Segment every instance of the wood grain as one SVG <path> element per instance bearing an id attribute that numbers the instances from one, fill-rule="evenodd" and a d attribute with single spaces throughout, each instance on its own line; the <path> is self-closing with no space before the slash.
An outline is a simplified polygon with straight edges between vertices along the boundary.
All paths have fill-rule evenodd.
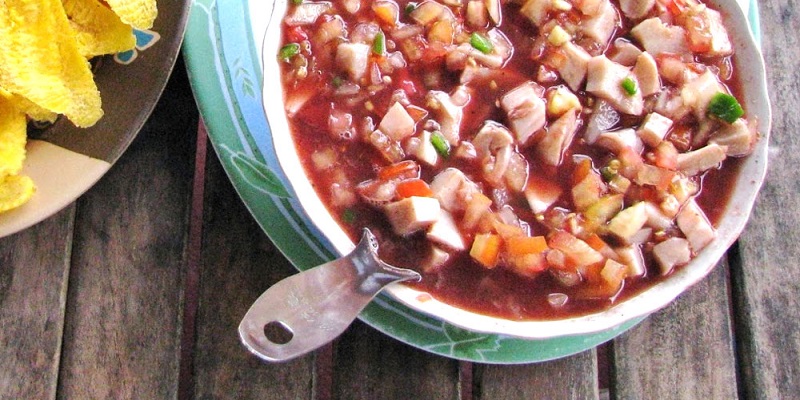
<path id="1" fill-rule="evenodd" d="M 0 367 L 0 399 L 50 399 L 55 398 L 61 347 L 61 341 L 64 318 L 64 307 L 69 271 L 69 259 L 72 235 L 72 222 L 76 213 L 73 205 L 54 216 L 20 233 L 0 239 Z"/>
<path id="2" fill-rule="evenodd" d="M 459 365 L 457 361 L 437 356 L 402 343 L 382 334 L 357 320 L 342 336 L 336 344 L 334 379 L 334 398 L 341 399 L 459 399 Z M 460 384 L 471 384 L 471 382 L 463 382 Z"/>
<path id="3" fill-rule="evenodd" d="M 596 356 L 595 350 L 589 350 L 572 356 L 557 360 L 535 364 L 523 365 L 475 365 L 476 399 L 545 399 L 549 400 L 572 399 L 598 399 L 599 395 Z"/>
<path id="4" fill-rule="evenodd" d="M 736 332 L 742 375 L 742 395 L 750 399 L 796 398 L 800 392 L 800 269 L 797 264 L 800 257 L 800 210 L 794 202 L 800 190 L 797 168 L 800 157 L 800 140 L 797 135 L 800 118 L 797 107 L 800 102 L 800 69 L 797 64 L 800 57 L 800 19 L 797 2 L 792 0 L 759 1 L 762 21 L 763 42 L 773 114 L 768 177 L 761 191 L 753 214 L 740 240 L 736 261 L 732 268 L 737 328 Z"/>
<path id="5" fill-rule="evenodd" d="M 130 398 L 156 399 L 174 397 L 178 386 L 178 367 L 180 340 L 181 299 L 193 156 L 197 113 L 181 66 L 166 88 L 173 94 L 162 99 L 151 118 L 127 152 L 103 179 L 78 202 L 64 339 L 62 364 L 58 397 L 71 399 Z"/>
<path id="6" fill-rule="evenodd" d="M 637 326 L 613 341 L 612 350 L 613 369 L 610 389 L 617 399 L 637 399 L 641 398 L 666 399 L 735 399 L 737 395 L 736 368 L 729 311 L 727 263 L 723 261 L 703 280 L 682 295 L 668 307 L 652 315 Z"/>
<path id="7" fill-rule="evenodd" d="M 294 268 L 279 252 L 260 229 L 244 206 L 224 173 L 215 153 L 209 151 L 206 168 L 206 197 L 204 215 L 204 248 L 200 274 L 199 305 L 196 324 L 197 339 L 195 349 L 195 399 L 311 399 L 314 392 L 314 355 L 308 355 L 283 364 L 266 364 L 250 354 L 239 341 L 237 327 L 248 308 L 267 288 L 279 280 L 295 272 Z"/>

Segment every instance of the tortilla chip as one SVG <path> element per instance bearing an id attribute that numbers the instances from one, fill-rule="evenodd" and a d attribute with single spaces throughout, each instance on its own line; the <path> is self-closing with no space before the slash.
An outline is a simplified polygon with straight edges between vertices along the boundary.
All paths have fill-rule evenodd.
<path id="1" fill-rule="evenodd" d="M 25 151 L 27 124 L 26 118 L 24 113 L 15 107 L 11 100 L 7 96 L 0 94 L 0 178 L 10 175 L 15 175 L 21 170 L 25 156 Z"/>
<path id="2" fill-rule="evenodd" d="M 88 60 L 78 51 L 78 44 L 62 6 L 60 0 L 5 0 L 4 4 L 0 5 L 0 48 L 4 49 L 0 54 L 0 87 L 10 92 L 23 96 L 39 106 L 56 113 L 63 114 L 79 127 L 93 126 L 103 114 L 99 92 L 94 82 Z"/>
<path id="3" fill-rule="evenodd" d="M 135 38 L 131 27 L 120 20 L 119 16 L 98 0 L 62 0 L 64 9 L 76 34 L 79 50 L 84 57 L 89 58 L 100 55 L 117 53 L 133 49 L 135 45 Z"/>
<path id="4" fill-rule="evenodd" d="M 106 0 L 106 2 L 111 8 L 120 18 L 123 22 L 141 30 L 152 28 L 153 23 L 157 15 L 157 9 L 156 0 Z"/>
<path id="5" fill-rule="evenodd" d="M 27 202 L 32 197 L 36 190 L 34 183 L 29 177 L 21 175 L 12 175 L 4 178 L 0 179 L 0 212 L 7 211 L 20 206 Z"/>

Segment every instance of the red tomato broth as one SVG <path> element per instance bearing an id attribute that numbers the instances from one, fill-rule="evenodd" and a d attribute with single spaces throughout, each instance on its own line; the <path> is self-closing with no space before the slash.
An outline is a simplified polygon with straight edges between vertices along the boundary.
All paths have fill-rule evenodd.
<path id="1" fill-rule="evenodd" d="M 653 262 L 649 252 L 644 253 L 647 269 L 645 276 L 637 279 L 626 279 L 623 290 L 615 297 L 599 299 L 582 299 L 578 294 L 579 288 L 563 287 L 546 272 L 534 278 L 523 277 L 502 268 L 486 269 L 473 260 L 466 251 L 453 255 L 446 266 L 435 271 L 421 271 L 420 261 L 429 252 L 430 245 L 422 231 L 405 237 L 395 234 L 382 211 L 362 202 L 348 207 L 336 207 L 329 188 L 336 178 L 326 171 L 318 171 L 310 158 L 315 149 L 333 148 L 337 150 L 339 167 L 353 184 L 374 178 L 378 169 L 387 165 L 386 160 L 368 143 L 358 140 L 341 141 L 327 132 L 328 118 L 341 100 L 330 94 L 340 73 L 332 67 L 331 57 L 324 57 L 318 65 L 328 69 L 313 71 L 309 79 L 296 86 L 285 84 L 285 92 L 312 90 L 316 92 L 311 101 L 289 120 L 298 153 L 312 184 L 325 205 L 353 241 L 358 240 L 362 227 L 369 227 L 379 240 L 381 258 L 394 265 L 419 270 L 423 275 L 422 282 L 410 285 L 427 292 L 443 302 L 483 314 L 516 320 L 548 320 L 588 314 L 602 310 L 617 302 L 623 301 L 665 279 Z M 505 123 L 506 115 L 495 103 L 499 95 L 534 77 L 539 64 L 528 57 L 533 47 L 536 28 L 516 11 L 517 5 L 504 5 L 503 24 L 499 26 L 514 45 L 514 53 L 501 74 L 492 77 L 493 84 L 472 92 L 472 100 L 464 109 L 464 119 L 461 125 L 462 139 L 469 140 L 487 119 Z M 395 73 L 391 87 L 366 98 L 373 105 L 370 111 L 362 103 L 346 108 L 356 122 L 367 116 L 372 117 L 376 125 L 391 105 L 393 89 L 404 89 L 412 105 L 424 105 L 426 88 L 424 74 L 436 71 L 440 79 L 436 89 L 448 92 L 458 84 L 460 71 L 448 72 L 441 61 L 411 63 L 407 70 Z M 564 154 L 562 164 L 557 167 L 541 164 L 528 147 L 519 151 L 527 156 L 531 173 L 562 183 L 565 192 L 553 207 L 574 208 L 569 193 L 574 165 L 571 161 L 574 155 L 591 157 L 595 170 L 613 156 L 585 143 L 582 138 L 583 128 L 579 128 L 575 138 Z M 715 226 L 725 210 L 741 161 L 736 158 L 727 158 L 720 169 L 713 169 L 703 174 L 701 190 L 695 198 Z M 478 183 L 482 182 L 476 166 L 451 157 L 440 161 L 435 170 L 422 164 L 421 178 L 428 183 L 437 172 L 455 165 Z M 508 203 L 521 219 L 530 225 L 532 235 L 546 235 L 547 231 L 536 219 L 522 195 L 518 193 L 509 198 Z M 547 294 L 564 293 L 571 299 L 564 306 L 554 307 L 548 302 Z M 368 6 L 363 8 L 349 24 L 368 20 L 372 14 Z M 613 37 L 626 36 L 632 22 L 623 17 L 623 25 Z M 735 75 L 725 82 L 734 94 L 739 95 Z M 288 63 L 281 63 L 285 75 L 294 68 Z M 583 105 L 588 95 L 584 92 L 578 92 Z M 560 79 L 550 85 L 545 88 L 564 85 Z M 622 126 L 628 126 L 626 119 L 636 119 L 623 116 Z M 401 11 L 407 2 L 399 1 Z"/>

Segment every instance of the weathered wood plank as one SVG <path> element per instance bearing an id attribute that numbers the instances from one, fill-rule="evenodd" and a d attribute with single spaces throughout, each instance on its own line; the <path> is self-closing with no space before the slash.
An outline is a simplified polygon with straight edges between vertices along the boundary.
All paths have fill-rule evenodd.
<path id="1" fill-rule="evenodd" d="M 179 65 L 168 85 L 169 96 L 162 98 L 151 118 L 127 152 L 103 179 L 78 202 L 70 282 L 68 293 L 59 398 L 171 398 L 177 393 L 182 306 L 181 291 L 184 269 L 185 249 L 197 114 L 183 67 Z"/>
<path id="2" fill-rule="evenodd" d="M 736 332 L 741 361 L 741 392 L 748 399 L 796 398 L 800 391 L 800 271 L 797 265 L 800 258 L 800 210 L 794 202 L 800 190 L 800 181 L 797 177 L 797 166 L 800 161 L 800 140 L 797 135 L 800 124 L 800 114 L 795 111 L 800 101 L 800 71 L 797 67 L 800 59 L 800 12 L 796 1 L 791 0 L 759 1 L 763 33 L 763 48 L 766 62 L 773 116 L 769 173 L 749 223 L 739 242 L 739 258 L 732 269 L 737 327 Z"/>
<path id="3" fill-rule="evenodd" d="M 729 310 L 727 262 L 721 262 L 706 278 L 683 294 L 668 307 L 652 315 L 640 324 L 613 341 L 612 350 L 613 368 L 611 386 L 612 394 L 619 399 L 661 398 L 678 399 L 735 399 L 737 395 L 736 368 Z"/>
<path id="4" fill-rule="evenodd" d="M 521 365 L 475 365 L 476 398 L 485 399 L 546 399 L 550 400 L 567 399 L 595 399 L 599 398 L 596 351 L 592 349 L 575 355 L 557 360 L 535 364 Z"/>
<path id="5" fill-rule="evenodd" d="M 340 338 L 336 343 L 334 361 L 334 398 L 343 399 L 459 399 L 459 365 L 457 361 L 434 355 L 402 343 L 380 333 L 360 321 L 356 321 Z"/>
<path id="6" fill-rule="evenodd" d="M 75 213 L 75 206 L 70 206 L 58 214 L 22 232 L 0 240 L 0 366 L 0 399 L 55 399 L 64 317 L 64 307 L 69 271 L 69 258 L 72 235 L 72 223 Z"/>
<path id="7" fill-rule="evenodd" d="M 314 391 L 314 355 L 308 355 L 286 363 L 278 364 L 265 364 L 248 352 L 239 341 L 237 327 L 248 308 L 268 287 L 296 271 L 264 234 L 244 206 L 224 173 L 215 153 L 209 151 L 206 170 L 203 259 L 200 273 L 199 306 L 196 323 L 197 340 L 195 350 L 195 398 L 200 399 L 224 398 L 249 399 L 311 399 Z"/>

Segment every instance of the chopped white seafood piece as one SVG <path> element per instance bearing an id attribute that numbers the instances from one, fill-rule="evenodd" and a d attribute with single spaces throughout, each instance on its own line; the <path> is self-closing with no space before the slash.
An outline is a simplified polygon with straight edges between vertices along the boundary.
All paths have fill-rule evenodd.
<path id="1" fill-rule="evenodd" d="M 655 147 L 663 141 L 673 124 L 672 120 L 656 112 L 654 112 L 647 115 L 637 130 L 637 134 L 647 146 Z"/>
<path id="2" fill-rule="evenodd" d="M 454 20 L 455 18 L 450 8 L 436 1 L 424 1 L 412 10 L 409 15 L 412 19 L 420 25 L 426 26 L 432 24 L 437 21 L 446 20 Z"/>
<path id="3" fill-rule="evenodd" d="M 595 144 L 599 146 L 607 149 L 615 154 L 619 154 L 623 148 L 629 148 L 638 154 L 641 154 L 644 149 L 644 145 L 641 139 L 637 135 L 635 130 L 629 128 L 619 130 L 602 132 L 599 136 Z"/>
<path id="4" fill-rule="evenodd" d="M 758 138 L 758 134 L 755 124 L 755 119 L 749 123 L 745 120 L 740 118 L 732 124 L 723 124 L 721 128 L 715 132 L 710 136 L 709 143 L 718 145 L 724 147 L 727 155 L 736 157 L 748 155 L 753 151 L 755 143 Z"/>
<path id="5" fill-rule="evenodd" d="M 680 120 L 691 112 L 691 108 L 687 106 L 684 102 L 679 89 L 670 87 L 665 87 L 657 97 L 656 104 L 652 110 L 674 121 Z"/>
<path id="6" fill-rule="evenodd" d="M 470 97 L 467 87 L 462 85 L 455 89 L 452 95 L 439 91 L 433 90 L 427 93 L 427 102 L 428 106 L 434 109 L 438 116 L 438 121 L 441 128 L 440 132 L 449 143 L 454 146 L 458 144 L 460 140 L 460 127 L 463 117 L 463 108 L 469 101 Z"/>
<path id="7" fill-rule="evenodd" d="M 409 138 L 410 148 L 406 148 L 406 152 L 413 155 L 415 158 L 424 163 L 431 166 L 435 166 L 438 162 L 439 156 L 431 141 L 432 132 L 427 130 L 423 130 L 418 137 L 410 139 Z"/>
<path id="8" fill-rule="evenodd" d="M 520 13 L 529 19 L 535 26 L 540 27 L 547 21 L 548 14 L 552 8 L 552 0 L 526 0 L 520 9 Z"/>
<path id="9" fill-rule="evenodd" d="M 673 26 L 664 24 L 659 18 L 655 17 L 643 21 L 634 27 L 631 31 L 631 35 L 643 46 L 646 51 L 655 56 L 664 53 L 671 53 L 686 58 L 691 58 L 691 53 L 686 36 L 686 32 L 681 26 Z"/>
<path id="10" fill-rule="evenodd" d="M 441 269 L 447 262 L 450 258 L 450 254 L 446 251 L 437 246 L 432 246 L 428 256 L 422 264 L 422 267 L 425 272 L 430 273 L 435 272 Z"/>
<path id="11" fill-rule="evenodd" d="M 644 104 L 641 91 L 637 90 L 632 94 L 628 93 L 623 87 L 623 80 L 633 80 L 635 88 L 639 86 L 635 75 L 626 67 L 611 61 L 604 55 L 600 55 L 589 60 L 587 78 L 586 91 L 604 99 L 614 106 L 620 112 L 631 115 L 640 115 L 643 110 Z"/>
<path id="12" fill-rule="evenodd" d="M 642 254 L 640 246 L 627 246 L 620 248 L 616 248 L 615 251 L 618 257 L 618 261 L 627 266 L 627 270 L 626 277 L 636 277 L 646 275 L 646 268 L 643 255 Z"/>
<path id="13" fill-rule="evenodd" d="M 639 83 L 639 90 L 642 96 L 646 97 L 659 92 L 661 88 L 661 81 L 656 62 L 654 58 L 647 52 L 643 52 L 638 56 L 632 72 L 636 76 Z"/>
<path id="14" fill-rule="evenodd" d="M 662 275 L 666 275 L 675 267 L 689 262 L 691 258 L 691 251 L 689 247 L 689 242 L 684 238 L 672 237 L 654 246 L 652 253 L 655 260 L 661 270 Z"/>
<path id="15" fill-rule="evenodd" d="M 629 41 L 623 38 L 616 38 L 613 43 L 613 55 L 609 58 L 613 61 L 622 65 L 629 66 L 634 66 L 640 54 L 642 54 L 642 50 Z"/>
<path id="16" fill-rule="evenodd" d="M 486 8 L 488 12 L 490 17 L 495 24 L 500 24 L 501 22 L 502 14 L 500 0 L 485 0 Z"/>
<path id="17" fill-rule="evenodd" d="M 500 105 L 506 113 L 511 130 L 515 134 L 517 143 L 524 144 L 535 132 L 544 127 L 546 122 L 545 103 L 542 97 L 544 90 L 541 86 L 536 83 L 529 81 L 513 89 L 500 98 Z"/>
<path id="18" fill-rule="evenodd" d="M 607 227 L 608 231 L 629 244 L 632 239 L 644 226 L 648 219 L 645 206 L 645 202 L 640 202 L 624 209 L 611 219 Z"/>
<path id="19" fill-rule="evenodd" d="M 332 4 L 326 1 L 322 2 L 305 1 L 294 8 L 286 17 L 284 21 L 288 26 L 297 26 L 313 24 L 320 16 L 324 14 L 332 8 Z"/>
<path id="20" fill-rule="evenodd" d="M 588 64 L 592 56 L 581 47 L 571 42 L 567 42 L 559 48 L 565 57 L 564 62 L 557 68 L 558 72 L 561 77 L 573 91 L 579 91 L 586 77 Z"/>
<path id="21" fill-rule="evenodd" d="M 601 12 L 605 4 L 608 3 L 608 0 L 575 0 L 574 2 L 576 7 L 585 15 L 595 15 Z"/>
<path id="22" fill-rule="evenodd" d="M 507 37 L 498 28 L 493 28 L 487 32 L 486 36 L 492 45 L 492 50 L 488 53 L 484 53 L 471 45 L 470 43 L 462 43 L 447 53 L 446 60 L 446 64 L 449 70 L 463 70 L 468 64 L 470 59 L 483 66 L 494 69 L 501 68 L 510 58 L 513 52 L 513 46 Z"/>
<path id="23" fill-rule="evenodd" d="M 662 212 L 661 207 L 652 202 L 646 201 L 645 204 L 645 208 L 647 216 L 647 220 L 646 225 L 654 229 L 659 230 L 664 230 L 670 227 L 673 223 L 673 219 L 666 215 Z"/>
<path id="24" fill-rule="evenodd" d="M 461 251 L 466 249 L 464 240 L 451 214 L 444 210 L 441 210 L 438 219 L 428 229 L 426 237 L 429 240 L 450 249 Z"/>
<path id="25" fill-rule="evenodd" d="M 529 184 L 524 191 L 526 199 L 532 211 L 536 214 L 541 214 L 548 210 L 560 197 L 562 193 L 562 189 L 558 184 L 545 180 L 537 179 L 534 184 Z"/>
<path id="26" fill-rule="evenodd" d="M 693 176 L 699 173 L 718 166 L 726 157 L 725 149 L 717 144 L 711 143 L 699 149 L 683 153 L 678 154 L 677 159 L 677 169 L 688 176 Z"/>
<path id="27" fill-rule="evenodd" d="M 486 10 L 486 5 L 483 0 L 469 0 L 467 4 L 466 11 L 466 21 L 471 27 L 476 28 L 481 28 L 485 27 L 488 23 L 488 19 L 489 17 L 487 8 Z"/>
<path id="28" fill-rule="evenodd" d="M 522 191 L 526 186 L 529 174 L 529 167 L 528 162 L 524 156 L 517 152 L 513 152 L 510 157 L 509 162 L 504 175 L 504 179 L 509 189 L 518 192 Z"/>
<path id="29" fill-rule="evenodd" d="M 541 141 L 537 145 L 536 149 L 542 160 L 545 164 L 555 166 L 560 164 L 562 160 L 564 151 L 572 141 L 579 125 L 579 121 L 577 117 L 578 111 L 576 108 L 565 113 L 549 126 Z"/>
<path id="30" fill-rule="evenodd" d="M 647 15 L 652 8 L 655 4 L 655 0 L 620 0 L 620 7 L 623 13 L 629 18 L 634 20 L 639 19 Z"/>
<path id="31" fill-rule="evenodd" d="M 733 54 L 733 47 L 719 12 L 704 6 L 693 9 L 691 18 L 694 23 L 700 25 L 704 32 L 697 39 L 704 43 L 698 47 L 703 48 L 700 53 L 709 56 L 727 56 Z M 690 35 L 690 41 L 692 40 Z"/>
<path id="32" fill-rule="evenodd" d="M 461 170 L 454 168 L 448 168 L 435 176 L 430 185 L 432 191 L 444 209 L 451 212 L 461 211 L 472 197 L 473 194 L 481 192 L 478 186 L 465 175 Z"/>
<path id="33" fill-rule="evenodd" d="M 351 14 L 354 14 L 358 12 L 361 6 L 361 0 L 343 0 L 343 2 L 345 10 Z"/>
<path id="34" fill-rule="evenodd" d="M 618 25 L 619 17 L 617 10 L 609 1 L 605 1 L 601 6 L 598 13 L 582 20 L 579 24 L 580 30 L 584 36 L 592 39 L 597 43 L 604 47 L 609 41 Z"/>
<path id="35" fill-rule="evenodd" d="M 697 204 L 693 198 L 686 203 L 678 214 L 676 218 L 677 225 L 687 238 L 693 251 L 698 252 L 707 246 L 716 236 L 716 232 L 704 213 Z"/>
<path id="36" fill-rule="evenodd" d="M 360 82 L 366 74 L 370 50 L 370 46 L 362 43 L 342 43 L 337 46 L 336 55 L 336 62 L 340 69 L 345 72 L 350 80 L 354 82 Z"/>
<path id="37" fill-rule="evenodd" d="M 413 135 L 415 130 L 415 122 L 400 102 L 395 102 L 389 109 L 381 121 L 378 127 L 382 132 L 395 141 L 401 141 L 406 138 Z"/>
<path id="38" fill-rule="evenodd" d="M 384 206 L 384 212 L 389 220 L 395 233 L 399 235 L 404 236 L 427 228 L 437 221 L 440 215 L 440 205 L 438 200 L 434 198 L 413 196 L 394 202 L 390 203 Z"/>
<path id="39" fill-rule="evenodd" d="M 720 92 L 724 93 L 728 93 L 727 89 L 722 84 L 714 73 L 709 69 L 694 79 L 685 83 L 681 89 L 681 97 L 684 104 L 692 109 L 696 118 L 701 121 L 706 118 L 707 108 L 713 96 Z"/>
<path id="40" fill-rule="evenodd" d="M 590 145 L 595 143 L 600 134 L 613 128 L 619 123 L 621 118 L 618 112 L 606 101 L 598 98 L 588 119 L 584 133 L 584 140 Z"/>
<path id="41" fill-rule="evenodd" d="M 512 146 L 514 140 L 509 131 L 502 125 L 493 121 L 486 121 L 476 135 L 472 142 L 476 149 L 483 173 L 484 178 L 490 183 L 496 187 L 502 180 L 502 178 L 506 171 L 512 154 L 514 150 Z"/>

